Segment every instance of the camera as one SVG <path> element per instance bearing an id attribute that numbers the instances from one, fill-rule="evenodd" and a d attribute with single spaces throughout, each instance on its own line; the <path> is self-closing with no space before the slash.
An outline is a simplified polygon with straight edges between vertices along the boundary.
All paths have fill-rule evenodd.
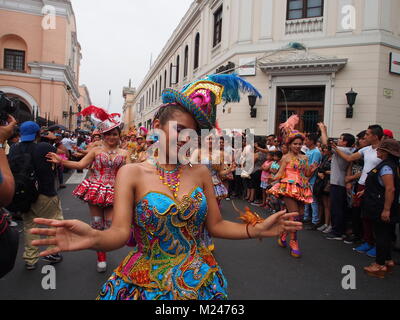
<path id="1" fill-rule="evenodd" d="M 8 118 L 8 115 L 13 114 L 15 114 L 18 108 L 18 106 L 19 100 L 15 98 L 13 99 L 8 98 L 4 92 L 0 91 L 0 124 L 6 123 Z"/>

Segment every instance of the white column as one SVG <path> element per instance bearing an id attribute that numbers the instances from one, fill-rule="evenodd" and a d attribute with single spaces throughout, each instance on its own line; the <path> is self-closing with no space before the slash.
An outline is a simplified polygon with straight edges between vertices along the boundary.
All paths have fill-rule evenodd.
<path id="1" fill-rule="evenodd" d="M 273 0 L 261 0 L 261 18 L 260 29 L 261 27 L 260 34 L 260 40 L 268 40 L 272 39 L 273 16 Z"/>
<path id="2" fill-rule="evenodd" d="M 379 29 L 379 21 L 380 3 L 383 1 L 371 0 L 365 0 L 364 15 L 364 21 L 363 30 L 375 30 Z"/>
<path id="3" fill-rule="evenodd" d="M 239 22 L 239 37 L 238 41 L 241 42 L 248 42 L 252 40 L 253 20 L 253 0 L 248 0 L 242 1 L 244 0 L 240 1 L 239 2 L 240 9 Z"/>
<path id="4" fill-rule="evenodd" d="M 393 25 L 391 17 L 392 17 L 392 10 L 393 6 L 392 4 L 392 0 L 385 0 L 381 2 L 380 22 L 380 25 L 381 29 L 389 32 L 393 32 Z M 397 15 L 397 19 L 399 18 Z"/>

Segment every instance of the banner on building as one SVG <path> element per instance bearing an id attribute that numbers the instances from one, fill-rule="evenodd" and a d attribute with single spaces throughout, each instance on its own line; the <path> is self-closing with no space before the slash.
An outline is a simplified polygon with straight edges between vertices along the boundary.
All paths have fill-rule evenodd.
<path id="1" fill-rule="evenodd" d="M 254 57 L 250 57 L 252 58 L 241 58 L 239 61 L 240 68 L 239 68 L 238 72 L 240 76 L 255 76 L 256 74 L 256 58 Z"/>
<path id="2" fill-rule="evenodd" d="M 400 54 L 392 52 L 390 55 L 390 73 L 397 74 L 399 74 L 400 76 Z"/>

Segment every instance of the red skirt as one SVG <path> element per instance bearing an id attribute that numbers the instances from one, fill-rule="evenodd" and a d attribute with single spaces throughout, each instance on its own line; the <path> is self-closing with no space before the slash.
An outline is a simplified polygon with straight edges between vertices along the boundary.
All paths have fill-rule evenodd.
<path id="1" fill-rule="evenodd" d="M 106 185 L 98 181 L 90 181 L 89 179 L 85 179 L 73 192 L 73 195 L 86 202 L 92 205 L 97 206 L 104 208 L 113 206 L 114 198 L 114 187 L 110 185 Z"/>

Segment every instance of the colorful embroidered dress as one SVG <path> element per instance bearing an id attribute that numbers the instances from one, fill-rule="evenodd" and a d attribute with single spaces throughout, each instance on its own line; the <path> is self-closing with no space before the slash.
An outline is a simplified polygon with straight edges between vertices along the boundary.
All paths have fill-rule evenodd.
<path id="1" fill-rule="evenodd" d="M 307 159 L 301 160 L 296 157 L 293 157 L 288 164 L 285 169 L 285 173 L 283 178 L 269 190 L 269 193 L 277 197 L 288 197 L 293 198 L 298 201 L 304 202 L 306 204 L 310 204 L 313 202 L 312 191 L 310 185 L 308 181 L 309 179 L 305 176 L 305 172 L 308 166 Z"/>
<path id="2" fill-rule="evenodd" d="M 73 192 L 73 194 L 82 200 L 96 206 L 105 207 L 113 206 L 114 198 L 114 189 L 115 179 L 118 171 L 125 163 L 125 156 L 117 155 L 113 160 L 110 155 L 106 153 L 100 153 L 95 158 L 93 163 L 91 176 L 83 181 Z"/>
<path id="3" fill-rule="evenodd" d="M 196 188 L 190 195 L 184 196 L 181 202 L 177 202 L 168 195 L 156 192 L 149 192 L 137 205 L 133 223 L 134 235 L 137 245 L 114 272 L 110 279 L 104 285 L 98 299 L 103 300 L 227 300 L 227 282 L 213 255 L 207 248 L 202 237 L 207 213 L 207 203 L 205 195 L 201 188 Z"/>

